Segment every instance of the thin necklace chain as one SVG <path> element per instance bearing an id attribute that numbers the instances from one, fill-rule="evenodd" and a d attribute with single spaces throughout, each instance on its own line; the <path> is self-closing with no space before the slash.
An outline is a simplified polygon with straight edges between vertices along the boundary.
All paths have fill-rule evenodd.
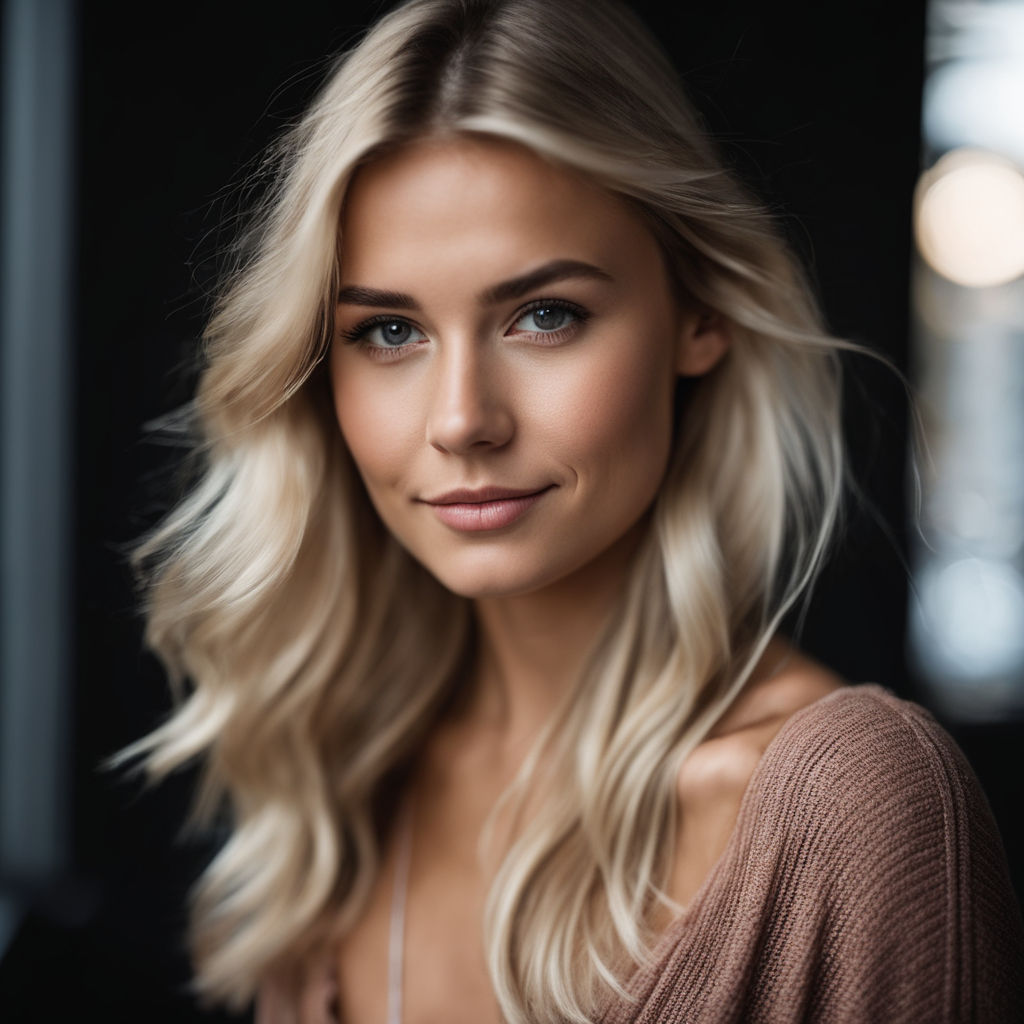
<path id="1" fill-rule="evenodd" d="M 404 809 L 399 820 L 399 843 L 392 896 L 389 932 L 387 1014 L 387 1024 L 401 1024 L 403 1013 L 402 999 L 403 995 L 403 983 L 405 920 L 412 842 L 412 807 L 410 801 Z"/>

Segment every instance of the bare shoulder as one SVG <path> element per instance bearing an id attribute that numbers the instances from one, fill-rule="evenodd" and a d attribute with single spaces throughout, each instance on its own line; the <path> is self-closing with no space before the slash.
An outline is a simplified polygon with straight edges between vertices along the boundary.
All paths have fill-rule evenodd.
<path id="1" fill-rule="evenodd" d="M 678 795 L 684 809 L 692 810 L 701 804 L 732 796 L 738 803 L 757 764 L 773 738 L 793 714 L 846 685 L 838 675 L 782 640 L 773 640 L 746 689 L 708 736 L 690 755 L 682 765 L 678 780 Z"/>
<path id="2" fill-rule="evenodd" d="M 700 888 L 725 849 L 734 830 L 742 800 L 754 772 L 775 735 L 794 714 L 847 684 L 836 674 L 783 641 L 773 640 L 745 690 L 709 735 L 683 762 L 677 780 L 679 823 L 669 887 L 669 896 L 684 907 Z"/>

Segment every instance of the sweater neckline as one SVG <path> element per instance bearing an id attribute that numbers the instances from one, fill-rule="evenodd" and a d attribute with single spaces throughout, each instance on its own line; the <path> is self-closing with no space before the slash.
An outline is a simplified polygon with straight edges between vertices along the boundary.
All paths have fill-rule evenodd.
<path id="1" fill-rule="evenodd" d="M 666 927 L 651 948 L 649 963 L 657 964 L 663 961 L 670 950 L 678 944 L 703 905 L 709 899 L 719 883 L 749 828 L 749 819 L 756 811 L 757 784 L 793 730 L 813 711 L 843 695 L 866 692 L 891 696 L 883 687 L 875 683 L 846 684 L 801 707 L 785 720 L 763 751 L 745 787 L 737 817 L 723 851 L 710 869 L 700 887 L 678 915 Z M 641 965 L 624 984 L 628 992 L 644 969 Z M 609 1007 L 601 1006 L 602 1016 Z M 615 1003 L 614 992 L 609 1002 Z"/>
<path id="2" fill-rule="evenodd" d="M 745 787 L 737 817 L 724 849 L 710 870 L 696 893 L 664 930 L 651 948 L 648 964 L 660 964 L 682 938 L 702 906 L 709 899 L 719 883 L 749 827 L 748 819 L 755 813 L 757 784 L 790 734 L 809 714 L 843 695 L 868 692 L 884 697 L 893 695 L 876 682 L 844 685 L 800 708 L 785 720 L 763 751 Z M 328 952 L 324 993 L 325 1011 L 325 1024 L 343 1024 L 340 1012 L 340 988 L 334 946 Z M 613 992 L 599 1009 L 598 1019 L 604 1019 L 609 1010 L 617 1003 L 618 997 Z M 627 992 L 632 990 L 645 970 L 641 964 L 624 983 Z"/>

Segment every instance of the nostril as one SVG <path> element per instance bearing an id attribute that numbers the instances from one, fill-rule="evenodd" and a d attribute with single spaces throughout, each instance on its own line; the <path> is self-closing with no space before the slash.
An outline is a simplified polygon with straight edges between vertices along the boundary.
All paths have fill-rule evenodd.
<path id="1" fill-rule="evenodd" d="M 467 360 L 456 366 L 450 366 L 441 374 L 434 391 L 434 402 L 427 428 L 429 444 L 440 450 L 455 452 L 481 449 L 507 443 L 513 431 L 513 418 L 503 397 L 492 387 L 493 383 L 478 364 Z"/>
<path id="2" fill-rule="evenodd" d="M 435 447 L 450 451 L 460 451 L 506 445 L 514 433 L 514 417 L 505 405 L 492 401 L 478 401 L 471 404 L 465 402 L 439 408 L 428 424 L 428 440 Z"/>

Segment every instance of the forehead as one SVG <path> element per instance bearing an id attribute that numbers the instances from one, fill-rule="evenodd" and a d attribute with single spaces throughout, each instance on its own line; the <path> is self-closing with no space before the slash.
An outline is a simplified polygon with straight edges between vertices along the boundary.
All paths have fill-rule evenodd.
<path id="1" fill-rule="evenodd" d="M 434 267 L 450 270 L 453 261 L 475 278 L 520 271 L 523 265 L 553 258 L 574 258 L 603 265 L 626 263 L 660 254 L 656 242 L 636 211 L 627 202 L 584 175 L 544 159 L 519 144 L 482 136 L 418 142 L 360 168 L 350 185 L 341 218 L 342 277 L 347 281 L 369 283 L 369 277 L 413 275 L 424 278 Z"/>

